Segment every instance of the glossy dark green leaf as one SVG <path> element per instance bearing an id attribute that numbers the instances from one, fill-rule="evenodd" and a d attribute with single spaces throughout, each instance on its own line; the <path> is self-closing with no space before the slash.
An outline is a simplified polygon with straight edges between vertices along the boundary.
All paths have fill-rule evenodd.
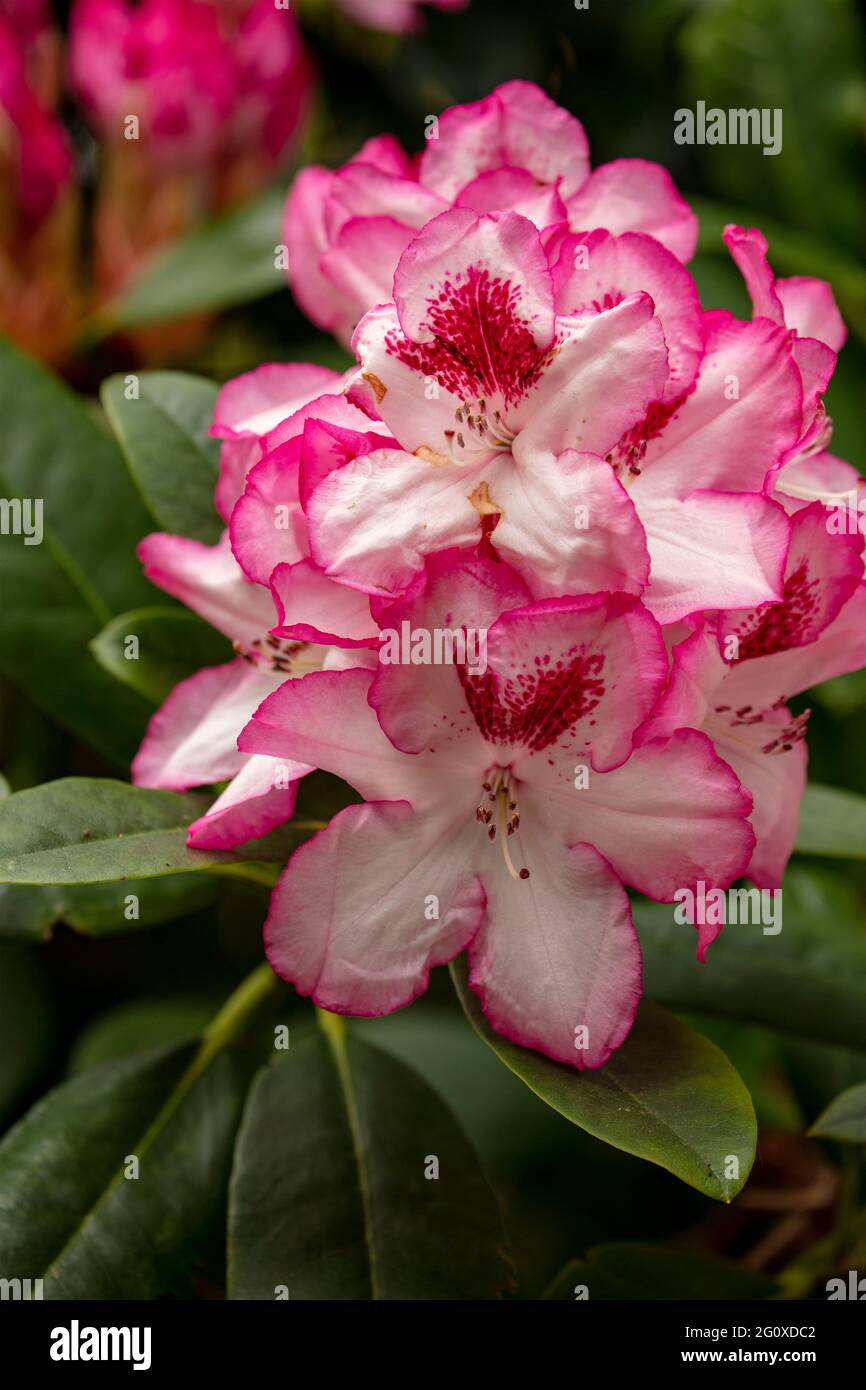
<path id="1" fill-rule="evenodd" d="M 0 1277 L 44 1278 L 44 1298 L 147 1299 L 188 1285 L 187 1267 L 205 1240 L 218 1229 L 234 1136 L 246 1086 L 230 1055 L 223 1053 L 197 1073 L 195 1048 L 173 1048 L 96 1067 L 52 1090 L 0 1143 Z"/>
<path id="2" fill-rule="evenodd" d="M 674 922 L 674 907 L 638 901 L 633 907 L 641 942 L 646 990 L 651 996 L 671 1008 L 701 1011 L 769 1026 L 806 1039 L 866 1049 L 866 940 L 855 895 L 836 875 L 794 867 L 785 878 L 782 900 L 782 929 L 776 934 L 765 934 L 762 925 L 731 924 L 725 927 L 708 951 L 705 965 L 696 961 L 694 928 Z"/>
<path id="3" fill-rule="evenodd" d="M 866 797 L 849 791 L 813 783 L 807 786 L 801 805 L 800 821 L 796 845 L 796 849 L 802 852 L 831 857 L 866 859 Z"/>
<path id="4" fill-rule="evenodd" d="M 544 1295 L 545 1299 L 571 1301 L 644 1300 L 757 1300 L 771 1298 L 778 1293 L 778 1286 L 768 1277 L 728 1261 L 688 1250 L 628 1242 L 601 1245 L 589 1251 L 585 1258 L 572 1260 L 558 1274 Z"/>
<path id="5" fill-rule="evenodd" d="M 96 659 L 108 673 L 154 703 L 161 703 L 178 683 L 205 667 L 219 665 L 231 659 L 234 653 L 228 640 L 186 609 L 148 608 L 125 613 L 113 619 L 90 644 Z"/>
<path id="6" fill-rule="evenodd" d="M 812 1126 L 809 1133 L 816 1137 L 862 1144 L 866 1144 L 866 1084 L 860 1084 L 849 1089 L 837 1096 L 818 1118 Z"/>
<path id="7" fill-rule="evenodd" d="M 147 997 L 119 1005 L 94 1018 L 78 1036 L 68 1058 L 66 1069 L 68 1075 L 74 1075 L 113 1060 L 149 1052 L 161 1048 L 194 1042 L 217 1012 L 220 1002 L 206 999 Z"/>
<path id="8" fill-rule="evenodd" d="M 206 542 L 216 542 L 223 528 L 214 506 L 214 490 L 218 475 L 219 441 L 208 436 L 217 394 L 217 385 L 203 378 L 177 371 L 144 371 L 132 377 L 112 376 L 104 383 L 101 391 L 104 407 L 116 433 L 134 479 L 153 518 L 161 529 Z"/>
<path id="9" fill-rule="evenodd" d="M 269 966 L 261 966 L 242 983 L 208 1026 L 198 1045 L 165 1048 L 93 1066 L 48 1093 L 0 1142 L 0 1278 L 44 1278 L 46 1299 L 152 1299 L 169 1292 L 190 1293 L 192 1263 L 203 1262 L 222 1281 L 226 1196 L 233 1146 L 251 1074 L 273 1047 L 270 1020 L 279 991 Z"/>
<path id="10" fill-rule="evenodd" d="M 42 543 L 25 545 L 25 534 L 0 535 L 0 669 L 53 719 L 119 765 L 126 765 L 138 746 L 148 715 L 148 705 L 131 691 L 117 689 L 88 651 L 88 643 L 114 614 L 155 597 L 135 556 L 136 542 L 152 526 L 131 484 L 117 445 L 64 386 L 6 344 L 0 343 L 0 414 L 4 422 L 0 491 L 5 499 L 42 504 Z"/>
<path id="11" fill-rule="evenodd" d="M 0 882 L 11 884 L 90 884 L 191 872 L 245 860 L 286 858 L 290 847 L 308 832 L 292 824 L 233 852 L 212 852 L 186 849 L 187 826 L 208 808 L 208 797 L 146 789 L 106 779 L 68 778 L 16 793 L 0 802 Z"/>
<path id="12" fill-rule="evenodd" d="M 328 1037 L 311 1036 L 294 1045 L 284 1059 L 269 1065 L 253 1085 L 238 1141 L 230 1189 L 229 1296 L 237 1299 L 345 1300 L 394 1299 L 494 1299 L 509 1279 L 498 1210 L 471 1147 L 443 1102 L 417 1075 L 395 1059 L 329 1024 Z M 437 1163 L 439 1177 L 425 1176 Z"/>
<path id="13" fill-rule="evenodd" d="M 276 268 L 276 247 L 282 243 L 281 219 L 286 193 L 282 187 L 268 190 L 239 209 L 198 227 L 180 240 L 159 253 L 142 270 L 122 296 L 104 312 L 102 326 L 105 331 L 173 320 L 190 313 L 206 312 L 246 303 L 286 287 L 285 272 Z"/>
<path id="14" fill-rule="evenodd" d="M 464 961 L 452 963 L 451 970 L 461 1002 L 475 1030 L 509 1068 L 544 1101 L 576 1125 L 611 1145 L 661 1166 L 711 1198 L 730 1201 L 744 1185 L 753 1162 L 757 1135 L 754 1111 L 749 1094 L 737 1072 L 715 1045 L 645 998 L 628 1039 L 600 1069 L 580 1072 L 508 1041 L 491 1029 L 470 986 Z"/>
<path id="15" fill-rule="evenodd" d="M 55 925 L 62 922 L 86 936 L 104 938 L 127 934 L 171 921 L 198 911 L 214 901 L 223 885 L 219 876 L 202 872 L 109 882 L 55 884 L 39 886 L 0 885 L 0 940 L 40 942 L 49 938 Z"/>

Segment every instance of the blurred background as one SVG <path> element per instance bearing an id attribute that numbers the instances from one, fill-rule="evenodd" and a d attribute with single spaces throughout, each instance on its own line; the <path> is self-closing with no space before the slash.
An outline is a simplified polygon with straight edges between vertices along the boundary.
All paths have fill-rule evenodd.
<path id="1" fill-rule="evenodd" d="M 111 37 L 122 6 L 18 4 L 0 0 L 0 329 L 90 396 L 107 374 L 141 365 L 181 367 L 222 381 L 268 360 L 305 360 L 341 367 L 346 355 L 298 311 L 274 260 L 291 171 L 311 162 L 338 165 L 371 136 L 390 130 L 414 153 L 423 147 L 425 118 L 518 76 L 536 81 L 584 122 L 594 164 L 628 155 L 660 161 L 699 214 L 702 235 L 692 269 L 704 304 L 750 316 L 743 285 L 719 238 L 727 221 L 764 230 L 774 271 L 830 279 L 851 332 L 827 398 L 836 453 L 865 471 L 866 330 L 864 18 L 853 0 L 595 0 L 583 9 L 566 0 L 474 0 L 462 11 L 296 0 L 297 43 L 279 55 L 266 105 L 247 100 L 264 82 L 254 54 L 238 68 L 246 36 L 237 29 L 221 87 L 222 56 L 201 40 L 212 84 L 195 95 L 225 112 L 217 143 L 195 143 L 195 113 L 178 97 L 192 90 L 169 68 L 164 145 L 119 150 L 115 111 L 105 112 L 92 72 L 109 70 Z M 640 1260 L 614 1250 L 603 1265 L 620 1294 L 645 1298 L 667 1269 L 660 1248 L 728 1255 L 761 1278 L 791 1268 L 792 1288 L 805 1291 L 842 1202 L 857 1202 L 863 1177 L 856 1156 L 803 1137 L 803 1130 L 842 1088 L 866 1080 L 866 1056 L 814 1039 L 794 1008 L 784 1032 L 759 1027 L 748 989 L 713 1015 L 688 1012 L 688 1020 L 722 1045 L 753 1091 L 762 1133 L 754 1179 L 730 1208 L 716 1206 L 660 1171 L 592 1140 L 538 1101 L 471 1033 L 445 977 L 411 1011 L 362 1026 L 368 1037 L 412 1061 L 458 1112 L 501 1195 L 523 1296 L 537 1297 L 564 1262 L 598 1245 L 643 1242 Z M 198 900 L 164 904 L 132 934 L 115 936 L 116 902 L 78 904 L 44 890 L 0 889 L 0 1119 L 5 1127 L 53 1082 L 100 1059 L 195 1034 L 233 986 L 259 959 L 263 898 L 253 885 L 218 886 L 202 875 Z M 866 960 L 866 864 L 800 857 L 785 888 L 785 940 L 813 955 L 816 990 L 832 988 L 832 965 L 821 957 L 822 931 L 848 933 Z M 0 684 L 0 770 L 14 791 L 68 773 L 118 774 L 5 677 Z M 866 794 L 866 673 L 855 673 L 811 693 L 811 778 Z M 702 100 L 709 106 L 782 108 L 783 152 L 767 158 L 758 146 L 681 146 L 674 143 L 674 111 Z M 378 12 L 412 32 L 384 32 L 372 22 Z"/>

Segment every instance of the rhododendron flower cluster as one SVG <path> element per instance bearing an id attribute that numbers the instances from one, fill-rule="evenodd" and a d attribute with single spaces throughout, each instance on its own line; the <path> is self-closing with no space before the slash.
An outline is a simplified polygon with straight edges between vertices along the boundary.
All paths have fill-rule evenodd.
<path id="1" fill-rule="evenodd" d="M 396 34 L 407 34 L 416 31 L 421 25 L 419 10 L 424 0 L 338 0 L 339 8 L 352 20 L 368 28 Z M 470 0 L 429 0 L 430 4 L 437 9 L 450 12 L 464 10 Z"/>
<path id="2" fill-rule="evenodd" d="M 313 318 L 351 341 L 357 365 L 342 378 L 315 366 L 270 365 L 226 385 L 219 398 L 212 430 L 223 441 L 217 504 L 227 529 L 216 548 L 162 534 L 142 543 L 147 574 L 234 640 L 237 660 L 184 681 L 154 718 L 134 769 L 139 783 L 172 789 L 231 780 L 190 834 L 190 845 L 223 849 L 271 829 L 292 814 L 296 784 L 313 767 L 341 776 L 361 797 L 293 854 L 274 893 L 264 935 L 272 967 L 328 1011 L 375 1016 L 406 1005 L 425 989 L 431 968 L 467 951 L 470 982 L 495 1030 L 573 1067 L 600 1067 L 628 1035 L 641 992 L 641 959 L 627 889 L 670 903 L 681 890 L 727 886 L 742 875 L 776 888 L 792 851 L 805 775 L 808 713 L 787 703 L 812 685 L 866 663 L 863 535 L 830 526 L 831 500 L 857 486 L 854 470 L 828 452 L 832 426 L 821 401 L 845 335 L 829 286 L 810 278 L 775 280 L 760 233 L 729 227 L 724 237 L 753 297 L 753 319 L 703 309 L 686 264 L 695 244 L 695 220 L 663 169 L 630 159 L 590 171 L 583 127 L 528 83 L 510 83 L 479 103 L 445 112 L 421 160 L 414 164 L 384 137 L 339 171 L 305 170 L 291 191 L 287 214 L 296 293 Z M 460 658 L 461 644 L 412 640 L 472 633 L 484 633 L 484 663 Z M 717 928 L 700 926 L 697 947 L 703 961 Z"/>
<path id="3" fill-rule="evenodd" d="M 114 292 L 144 255 L 163 240 L 186 229 L 197 218 L 238 201 L 262 183 L 285 152 L 305 115 L 311 94 L 312 70 L 292 15 L 269 0 L 115 0 L 75 0 L 70 17 L 70 74 L 72 87 L 103 143 L 96 276 L 104 293 Z"/>
<path id="4" fill-rule="evenodd" d="M 0 194 L 4 209 L 0 239 L 0 324 L 15 324 L 15 338 L 30 350 L 52 356 L 67 336 L 74 313 L 74 240 L 77 200 L 72 178 L 71 146 L 55 108 L 58 95 L 58 47 L 45 6 L 8 4 L 0 7 Z"/>
<path id="5" fill-rule="evenodd" d="M 44 0 L 4 0 L 0 7 L 0 167 L 4 212 L 0 241 L 0 326 L 7 336 L 39 356 L 65 361 L 87 309 L 115 297 L 162 244 L 182 235 L 201 219 L 235 205 L 266 184 L 300 136 L 313 93 L 313 69 L 292 13 L 266 0 L 75 0 L 70 11 L 68 53 L 64 51 Z M 71 143 L 57 111 L 65 81 L 97 136 L 92 236 L 82 239 L 77 228 L 81 200 Z M 166 329 L 140 331 L 138 347 L 166 349 Z M 168 339 L 174 348 L 194 341 L 199 325 L 185 325 Z M 80 265 L 83 239 L 91 264 Z"/>

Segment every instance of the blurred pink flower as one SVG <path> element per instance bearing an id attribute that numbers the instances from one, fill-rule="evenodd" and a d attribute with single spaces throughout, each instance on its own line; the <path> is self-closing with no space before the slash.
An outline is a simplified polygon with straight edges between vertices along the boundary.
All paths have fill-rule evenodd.
<path id="1" fill-rule="evenodd" d="M 73 184 L 71 148 L 63 125 L 34 87 L 27 61 L 38 33 L 35 14 L 9 16 L 6 10 L 0 13 L 0 193 L 4 212 L 0 229 L 0 327 L 11 338 L 35 353 L 49 357 L 61 352 L 70 332 L 74 314 L 73 274 L 76 198 Z"/>
<path id="2" fill-rule="evenodd" d="M 73 90 L 83 104 L 101 140 L 98 195 L 95 216 L 93 277 L 98 301 L 112 298 L 157 247 L 179 236 L 200 219 L 238 203 L 264 185 L 299 133 L 311 98 L 313 70 L 292 15 L 269 0 L 145 0 L 135 7 L 124 0 L 75 0 L 70 21 L 70 71 Z M 188 322 L 174 332 L 174 349 L 193 343 L 202 325 Z M 163 349 L 167 329 L 137 335 L 146 356 L 154 336 Z"/>
<path id="3" fill-rule="evenodd" d="M 301 121 L 310 92 L 311 70 L 293 15 L 265 0 L 145 0 L 135 7 L 124 0 L 75 0 L 70 21 L 70 65 L 72 86 L 105 141 L 120 138 L 125 117 L 138 116 L 142 140 L 151 147 L 155 161 L 172 166 L 190 166 L 201 160 L 226 161 L 252 148 L 272 162 L 278 160 Z"/>
<path id="4" fill-rule="evenodd" d="M 340 9 L 349 17 L 365 27 L 391 33 L 403 34 L 413 32 L 420 27 L 421 20 L 418 12 L 423 3 L 429 3 L 435 8 L 445 11 L 456 12 L 466 8 L 470 0 L 337 0 Z"/>

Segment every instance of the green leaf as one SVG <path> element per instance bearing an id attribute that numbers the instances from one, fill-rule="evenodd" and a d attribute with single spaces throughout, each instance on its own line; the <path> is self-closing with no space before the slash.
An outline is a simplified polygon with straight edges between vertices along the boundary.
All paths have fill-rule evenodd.
<path id="1" fill-rule="evenodd" d="M 162 529 L 205 542 L 217 541 L 223 527 L 214 507 L 214 490 L 218 476 L 219 442 L 208 435 L 217 393 L 217 385 L 203 378 L 177 371 L 148 371 L 135 376 L 137 395 L 132 400 L 127 397 L 127 376 L 113 376 L 103 383 L 101 399 L 149 511 Z"/>
<path id="2" fill-rule="evenodd" d="M 601 1069 L 580 1072 L 508 1041 L 491 1029 L 468 982 L 465 961 L 452 962 L 451 970 L 461 1003 L 473 1027 L 493 1051 L 537 1095 L 574 1124 L 615 1147 L 657 1164 L 709 1197 L 729 1202 L 743 1187 L 755 1158 L 756 1124 L 751 1099 L 738 1074 L 716 1046 L 646 999 L 642 1002 L 630 1036 Z M 737 1160 L 737 1176 L 727 1176 L 732 1156 Z"/>
<path id="3" fill-rule="evenodd" d="M 0 1143 L 0 1182 L 4 1195 L 0 1224 L 0 1271 L 4 1277 L 45 1278 L 45 1298 L 152 1298 L 169 1290 L 182 1289 L 185 1269 L 206 1236 L 218 1228 L 234 1136 L 243 1103 L 244 1083 L 228 1054 L 221 1054 L 201 1074 L 195 1074 L 195 1048 L 178 1048 L 95 1067 L 53 1090 Z M 139 1161 L 138 1178 L 124 1176 L 132 1156 Z"/>
<path id="4" fill-rule="evenodd" d="M 809 1130 L 809 1134 L 815 1137 L 862 1144 L 866 1144 L 866 1084 L 860 1084 L 849 1089 L 837 1096 L 818 1118 Z"/>
<path id="5" fill-rule="evenodd" d="M 592 1301 L 621 1300 L 758 1300 L 772 1298 L 778 1293 L 778 1287 L 772 1279 L 731 1262 L 688 1250 L 628 1242 L 601 1245 L 589 1251 L 586 1258 L 569 1261 L 556 1277 L 544 1295 L 544 1299 L 572 1301 L 588 1297 Z"/>
<path id="6" fill-rule="evenodd" d="M 84 935 L 99 939 L 128 934 L 187 916 L 208 906 L 216 899 L 221 887 L 220 877 L 213 873 L 171 874 L 160 878 L 127 879 L 111 882 L 33 886 L 0 885 L 0 940 L 40 942 L 50 938 L 53 926 L 62 922 Z"/>
<path id="7" fill-rule="evenodd" d="M 3 449 L 0 464 L 0 491 L 5 499 L 42 503 L 42 544 L 26 544 L 27 535 L 0 535 L 0 674 L 6 675 L 54 720 L 119 765 L 127 765 L 141 738 L 149 714 L 148 705 L 132 692 L 118 689 L 94 660 L 86 645 L 114 614 L 153 597 L 153 589 L 144 578 L 134 550 L 138 539 L 152 526 L 134 491 L 114 440 L 83 409 L 75 396 L 45 371 L 7 345 L 0 342 L 0 414 L 3 420 Z"/>
<path id="8" fill-rule="evenodd" d="M 866 797 L 847 791 L 814 783 L 807 786 L 801 805 L 799 829 L 795 848 L 800 852 L 832 857 L 866 859 Z"/>
<path id="9" fill-rule="evenodd" d="M 765 935 L 761 925 L 730 924 L 724 928 L 701 965 L 695 957 L 695 929 L 674 922 L 674 907 L 639 901 L 632 904 L 644 959 L 644 984 L 651 997 L 674 1009 L 694 1010 L 764 1025 L 807 1039 L 866 1049 L 866 942 L 855 894 L 834 875 L 794 868 L 787 873 L 782 894 L 782 931 Z"/>
<path id="10" fill-rule="evenodd" d="M 153 703 L 161 703 L 178 683 L 207 666 L 219 665 L 231 659 L 233 652 L 228 640 L 195 615 L 183 609 L 143 608 L 123 614 L 113 619 L 89 645 L 101 666 L 115 678 Z M 136 638 L 135 655 L 127 657 L 130 636 Z"/>
<path id="11" fill-rule="evenodd" d="M 44 1278 L 46 1299 L 152 1299 L 168 1292 L 189 1293 L 191 1263 L 206 1254 L 220 1258 L 232 1150 L 251 1071 L 262 1054 L 261 1043 L 251 1046 L 250 1031 L 264 1003 L 271 1009 L 276 978 L 265 965 L 242 984 L 210 1026 L 198 1047 L 172 1047 L 95 1066 L 52 1090 L 7 1134 L 0 1146 L 0 1278 Z"/>
<path id="12" fill-rule="evenodd" d="M 422 1080 L 399 1061 L 345 1033 L 341 1020 L 326 1019 L 327 1037 L 311 1036 L 294 1045 L 287 1057 L 266 1068 L 253 1085 L 238 1140 L 230 1190 L 229 1241 L 229 1296 L 236 1299 L 274 1299 L 282 1285 L 292 1300 L 491 1299 L 501 1290 L 509 1277 L 498 1210 L 473 1152 L 453 1116 Z M 438 1161 L 438 1179 L 424 1177 L 433 1155 Z"/>
<path id="13" fill-rule="evenodd" d="M 110 332 L 157 322 L 175 320 L 191 313 L 207 312 L 246 303 L 286 287 L 285 272 L 275 267 L 275 248 L 283 242 L 281 223 L 286 191 L 282 187 L 270 189 L 237 210 L 201 225 L 153 258 L 117 300 L 105 310 L 96 331 Z"/>
<path id="14" fill-rule="evenodd" d="M 219 1006 L 205 999 L 171 998 L 154 997 L 134 1000 L 111 1009 L 92 1020 L 77 1037 L 67 1063 L 67 1074 L 74 1075 L 107 1062 L 152 1051 L 161 1048 L 194 1042 L 201 1034 Z"/>
<path id="15" fill-rule="evenodd" d="M 66 778 L 14 794 L 0 802 L 0 883 L 31 884 L 93 884 L 190 872 L 252 859 L 287 858 L 287 847 L 306 829 L 296 823 L 230 853 L 186 849 L 187 826 L 208 808 L 208 797 L 140 788 L 107 779 Z"/>

